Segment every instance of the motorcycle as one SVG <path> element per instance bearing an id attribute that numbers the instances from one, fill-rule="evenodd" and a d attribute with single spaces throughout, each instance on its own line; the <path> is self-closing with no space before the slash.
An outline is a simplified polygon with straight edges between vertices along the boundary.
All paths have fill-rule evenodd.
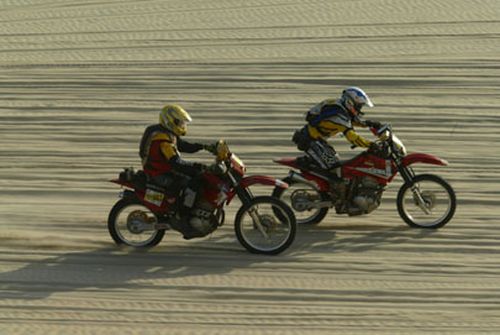
<path id="1" fill-rule="evenodd" d="M 379 150 L 367 150 L 348 160 L 339 163 L 340 178 L 334 178 L 327 172 L 322 171 L 306 156 L 276 159 L 276 163 L 294 168 L 283 181 L 290 185 L 288 189 L 275 188 L 272 195 L 284 201 L 293 208 L 299 224 L 317 224 L 324 219 L 330 208 L 335 207 L 336 213 L 352 216 L 367 214 L 378 208 L 381 202 L 382 195 L 387 186 L 399 172 L 404 181 L 397 195 L 397 208 L 399 214 L 406 224 L 415 228 L 440 228 L 450 221 L 456 210 L 456 197 L 453 188 L 441 177 L 431 174 L 416 174 L 412 167 L 416 162 L 441 166 L 447 166 L 448 162 L 433 155 L 422 153 L 407 153 L 404 143 L 394 134 L 391 125 L 387 124 L 378 129 L 371 128 L 372 133 L 378 137 Z"/>
<path id="2" fill-rule="evenodd" d="M 272 177 L 259 175 L 245 176 L 246 168 L 244 164 L 228 147 L 224 141 L 219 141 L 216 147 L 215 164 L 202 174 L 203 185 L 189 214 L 189 220 L 182 221 L 178 213 L 178 202 L 182 200 L 174 195 L 169 195 L 167 190 L 147 181 L 147 176 L 141 171 L 136 172 L 131 169 L 125 169 L 118 178 L 110 181 L 125 188 L 120 199 L 110 211 L 108 219 L 108 230 L 115 243 L 139 248 L 156 246 L 161 240 L 167 230 L 176 230 L 182 233 L 186 228 L 186 223 L 189 222 L 191 231 L 195 232 L 195 237 L 203 237 L 213 232 L 225 222 L 224 204 L 229 205 L 236 195 L 241 201 L 242 205 L 236 213 L 234 228 L 238 240 L 249 252 L 264 254 L 277 254 L 288 248 L 293 242 L 296 232 L 296 220 L 292 210 L 284 203 L 278 199 L 270 196 L 253 196 L 249 187 L 255 184 L 269 185 L 285 189 L 289 186 L 285 183 Z"/>

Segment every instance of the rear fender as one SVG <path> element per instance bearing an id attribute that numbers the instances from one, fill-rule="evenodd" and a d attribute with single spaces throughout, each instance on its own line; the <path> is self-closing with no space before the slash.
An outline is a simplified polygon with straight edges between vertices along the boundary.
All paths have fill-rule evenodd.
<path id="1" fill-rule="evenodd" d="M 114 179 L 109 181 L 111 182 L 127 188 L 121 190 L 120 194 L 120 198 L 135 198 L 139 199 L 138 194 L 137 196 L 137 191 L 135 191 L 133 186 L 131 183 L 122 181 L 118 179 Z"/>
<path id="2" fill-rule="evenodd" d="M 294 168 L 298 168 L 297 161 L 297 157 L 288 157 L 284 158 L 274 159 L 273 161 L 276 163 Z"/>
<path id="3" fill-rule="evenodd" d="M 123 186 L 128 187 L 133 189 L 134 188 L 131 182 L 127 182 L 119 179 L 113 179 L 108 181 L 110 181 L 110 182 Z"/>
<path id="4" fill-rule="evenodd" d="M 421 163 L 435 165 L 443 166 L 447 166 L 448 162 L 447 161 L 436 156 L 430 154 L 420 153 L 411 153 L 406 156 L 402 159 L 402 163 L 404 167 L 417 163 Z"/>

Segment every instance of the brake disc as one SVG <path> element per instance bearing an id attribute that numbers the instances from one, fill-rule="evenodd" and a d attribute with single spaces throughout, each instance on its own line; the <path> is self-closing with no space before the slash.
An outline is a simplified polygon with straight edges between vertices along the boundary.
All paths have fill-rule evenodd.
<path id="1" fill-rule="evenodd" d="M 310 209 L 311 205 L 313 201 L 318 200 L 316 196 L 311 194 L 306 190 L 297 190 L 292 193 L 291 197 L 291 204 L 294 210 L 301 212 Z"/>
<path id="2" fill-rule="evenodd" d="M 130 213 L 127 218 L 127 228 L 130 232 L 134 234 L 138 234 L 142 233 L 145 229 L 145 227 L 148 223 L 149 222 L 147 214 L 143 211 L 139 210 L 135 210 Z"/>

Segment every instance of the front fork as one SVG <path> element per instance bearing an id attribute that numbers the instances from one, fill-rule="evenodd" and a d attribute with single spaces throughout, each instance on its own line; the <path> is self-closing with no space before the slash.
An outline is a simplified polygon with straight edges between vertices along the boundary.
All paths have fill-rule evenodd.
<path id="1" fill-rule="evenodd" d="M 260 233 L 264 236 L 264 238 L 268 239 L 269 237 L 262 224 L 260 220 L 260 217 L 258 213 L 258 208 L 257 208 L 254 207 L 249 210 L 249 214 L 253 221 L 254 225 L 254 227 L 258 229 Z"/>
<path id="2" fill-rule="evenodd" d="M 262 234 L 265 239 L 268 239 L 269 237 L 264 228 L 260 219 L 260 215 L 259 215 L 257 206 L 253 206 L 247 211 L 252 219 L 254 227 Z M 236 186 L 236 191 L 243 205 L 249 205 L 253 198 L 253 194 L 249 188 L 242 188 L 240 185 Z"/>
<path id="3" fill-rule="evenodd" d="M 410 183 L 412 185 L 410 189 L 412 192 L 415 203 L 425 214 L 429 215 L 432 212 L 428 208 L 426 202 L 423 197 L 419 187 L 417 184 L 413 183 L 415 177 L 415 173 L 412 168 L 408 166 L 404 167 L 400 165 L 400 161 L 399 163 L 398 169 L 401 175 L 406 183 Z"/>
<path id="4" fill-rule="evenodd" d="M 236 179 L 229 171 L 228 176 L 231 181 L 240 200 L 243 206 L 249 205 L 254 197 L 250 189 L 241 187 Z M 257 207 L 251 207 L 248 212 L 253 221 L 254 227 L 258 229 L 260 233 L 264 236 L 267 240 L 269 237 L 264 228 L 261 222 Z"/>
<path id="5" fill-rule="evenodd" d="M 415 203 L 425 214 L 430 215 L 431 213 L 432 212 L 428 209 L 427 204 L 422 195 L 418 186 L 414 185 L 411 188 L 415 202 Z"/>

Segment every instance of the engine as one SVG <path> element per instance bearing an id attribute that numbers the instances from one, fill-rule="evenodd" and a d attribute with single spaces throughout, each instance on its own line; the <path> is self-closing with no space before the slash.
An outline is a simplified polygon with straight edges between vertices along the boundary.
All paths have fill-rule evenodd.
<path id="1" fill-rule="evenodd" d="M 381 197 L 385 187 L 379 184 L 375 178 L 369 177 L 364 177 L 359 179 L 354 186 L 350 206 L 348 206 L 347 211 L 348 215 L 352 216 L 370 213 L 374 210 L 379 206 L 381 201 Z"/>
<path id="2" fill-rule="evenodd" d="M 189 222 L 191 226 L 204 236 L 209 234 L 215 230 L 218 226 L 218 221 L 214 214 L 214 209 L 213 205 L 208 202 L 204 200 L 198 200 L 190 213 L 190 220 Z"/>

